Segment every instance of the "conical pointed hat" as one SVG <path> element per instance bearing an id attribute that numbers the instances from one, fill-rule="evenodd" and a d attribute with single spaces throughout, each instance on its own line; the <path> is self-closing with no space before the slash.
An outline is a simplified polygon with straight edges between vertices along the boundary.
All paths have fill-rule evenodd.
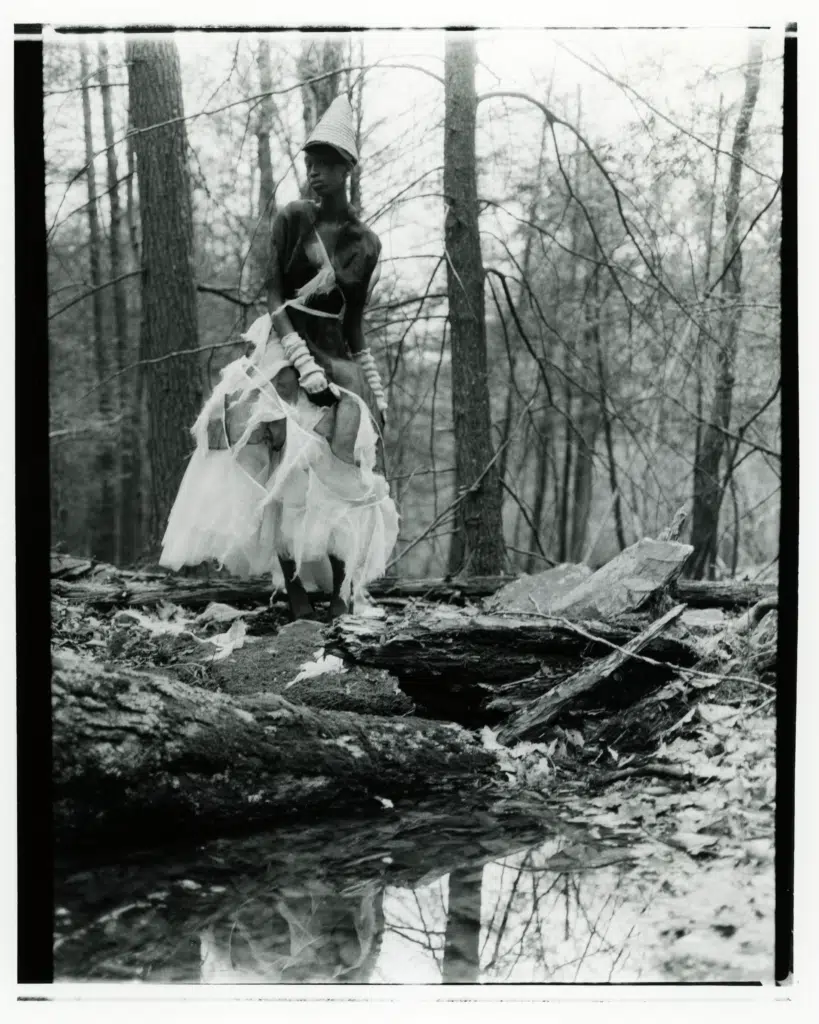
<path id="1" fill-rule="evenodd" d="M 308 138 L 303 149 L 319 144 L 328 145 L 340 152 L 343 157 L 354 164 L 358 162 L 358 156 L 353 125 L 353 111 L 347 96 L 341 95 L 333 101 Z"/>

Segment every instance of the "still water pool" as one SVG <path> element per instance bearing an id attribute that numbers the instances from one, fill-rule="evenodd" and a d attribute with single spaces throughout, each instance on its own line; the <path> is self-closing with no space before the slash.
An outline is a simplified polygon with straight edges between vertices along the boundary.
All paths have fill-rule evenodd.
<path id="1" fill-rule="evenodd" d="M 385 808 L 378 818 L 283 827 L 271 832 L 134 855 L 114 863 L 59 863 L 56 876 L 55 979 L 62 982 L 111 981 L 158 983 L 539 983 L 768 981 L 773 971 L 773 869 L 716 855 L 694 856 L 652 837 L 545 817 L 511 804 L 499 806 Z"/>

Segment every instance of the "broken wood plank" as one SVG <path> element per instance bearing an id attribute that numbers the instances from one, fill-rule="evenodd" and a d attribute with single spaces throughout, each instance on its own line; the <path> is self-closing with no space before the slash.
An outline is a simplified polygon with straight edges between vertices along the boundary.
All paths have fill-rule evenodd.
<path id="1" fill-rule="evenodd" d="M 596 661 L 559 683 L 547 693 L 537 699 L 511 719 L 498 733 L 499 742 L 509 745 L 523 738 L 530 737 L 550 724 L 581 696 L 587 694 L 604 683 L 634 655 L 646 648 L 650 642 L 661 635 L 683 612 L 685 605 L 677 605 L 618 650 L 601 659 Z"/>
<path id="2" fill-rule="evenodd" d="M 668 589 L 669 585 L 680 573 L 693 548 L 689 545 L 671 541 L 661 541 L 644 538 L 621 552 L 600 569 L 545 611 L 573 618 L 601 619 L 606 620 L 645 609 L 649 603 Z"/>
<path id="3" fill-rule="evenodd" d="M 458 791 L 491 778 L 496 759 L 470 734 L 454 724 L 317 710 L 295 705 L 278 695 L 258 694 L 235 699 L 151 673 L 104 669 L 93 661 L 64 653 L 55 655 L 52 685 L 54 818 L 58 841 L 147 842 L 279 822 L 284 818 L 372 806 L 376 797 L 389 798 L 412 794 Z"/>
<path id="4" fill-rule="evenodd" d="M 484 609 L 488 612 L 502 611 L 529 614 L 539 609 L 547 613 L 553 605 L 573 592 L 592 575 L 592 570 L 586 565 L 569 563 L 565 563 L 532 575 L 524 575 L 501 587 L 484 602 Z"/>

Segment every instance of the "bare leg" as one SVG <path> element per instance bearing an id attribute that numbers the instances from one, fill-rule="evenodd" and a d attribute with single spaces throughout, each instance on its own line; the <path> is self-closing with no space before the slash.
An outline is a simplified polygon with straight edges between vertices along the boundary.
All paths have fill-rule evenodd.
<path id="1" fill-rule="evenodd" d="M 333 580 L 333 590 L 330 605 L 330 614 L 333 619 L 350 612 L 350 604 L 341 598 L 340 593 L 345 575 L 345 563 L 335 556 L 329 556 Z"/>
<path id="2" fill-rule="evenodd" d="M 279 561 L 284 576 L 286 592 L 294 620 L 315 618 L 314 610 L 309 597 L 301 581 L 296 574 L 296 565 L 295 561 L 279 557 Z"/>

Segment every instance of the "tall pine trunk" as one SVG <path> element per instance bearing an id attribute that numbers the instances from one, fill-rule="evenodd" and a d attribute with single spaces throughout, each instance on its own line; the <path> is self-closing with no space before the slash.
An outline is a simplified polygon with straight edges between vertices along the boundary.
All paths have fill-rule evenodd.
<path id="1" fill-rule="evenodd" d="M 128 364 L 128 313 L 126 283 L 120 279 L 124 272 L 124 263 L 121 244 L 122 211 L 118 175 L 118 166 L 114 137 L 110 82 L 108 72 L 108 49 L 101 41 L 98 48 L 100 66 L 99 77 L 101 88 L 110 214 L 109 247 L 110 276 L 113 281 L 114 321 L 116 368 L 120 373 L 118 380 L 118 401 L 119 423 L 116 462 L 116 554 L 120 564 L 131 562 L 134 556 L 132 541 L 133 527 L 130 504 L 124 500 L 126 491 L 125 477 L 130 468 L 128 453 L 135 441 L 130 432 L 131 381 L 123 371 Z"/>
<path id="2" fill-rule="evenodd" d="M 80 62 L 82 86 L 82 101 L 88 202 L 89 250 L 90 279 L 93 292 L 91 296 L 92 308 L 94 362 L 98 385 L 105 381 L 109 362 L 105 348 L 101 257 L 102 243 L 99 216 L 94 156 L 89 57 L 87 43 L 80 46 Z M 98 489 L 91 517 L 91 538 L 92 554 L 103 562 L 113 562 L 115 557 L 115 532 L 114 528 L 115 504 L 113 451 L 109 439 L 110 433 L 106 426 L 112 415 L 111 393 L 107 385 L 98 387 L 98 406 L 101 428 L 97 435 L 96 476 Z"/>
<path id="3" fill-rule="evenodd" d="M 156 551 L 192 447 L 190 429 L 203 399 L 196 354 L 163 358 L 178 350 L 194 350 L 198 347 L 196 295 L 193 265 L 193 217 L 178 52 L 173 42 L 136 39 L 127 43 L 130 102 L 138 176 L 143 263 L 142 330 L 145 358 L 163 360 L 146 366 L 149 429 L 148 448 L 151 473 L 151 520 L 148 531 L 150 548 Z"/>
<path id="4" fill-rule="evenodd" d="M 461 499 L 456 510 L 456 529 L 450 549 L 449 572 L 463 571 L 479 575 L 501 573 L 504 563 L 500 484 L 491 444 L 484 295 L 484 276 L 479 233 L 475 141 L 476 108 L 475 77 L 475 46 L 473 37 L 448 34 L 446 42 L 445 89 L 444 189 L 446 206 L 445 241 L 447 256 L 447 284 L 451 338 L 452 394 L 457 493 Z"/>
<path id="5" fill-rule="evenodd" d="M 693 578 L 714 577 L 721 501 L 723 493 L 720 468 L 726 445 L 725 431 L 730 429 L 736 356 L 741 314 L 742 253 L 738 249 L 740 240 L 739 219 L 740 194 L 743 164 L 748 145 L 750 124 L 758 95 L 761 65 L 761 44 L 752 41 L 745 76 L 745 90 L 734 136 L 728 189 L 726 197 L 726 232 L 723 253 L 723 275 L 721 283 L 721 320 L 717 356 L 717 375 L 709 422 L 704 431 L 694 470 L 694 484 L 691 537 L 694 550 L 686 572 Z"/>

